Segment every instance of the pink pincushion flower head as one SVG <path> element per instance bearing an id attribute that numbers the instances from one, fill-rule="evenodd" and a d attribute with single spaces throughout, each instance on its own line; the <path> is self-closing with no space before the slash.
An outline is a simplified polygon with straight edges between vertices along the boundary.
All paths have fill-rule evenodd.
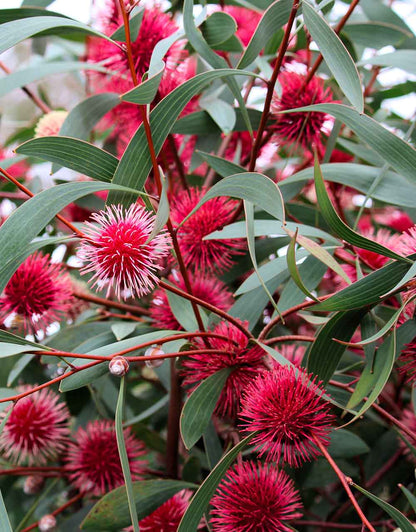
<path id="1" fill-rule="evenodd" d="M 184 384 L 196 387 L 200 382 L 224 368 L 230 368 L 231 372 L 226 381 L 215 410 L 216 415 L 234 420 L 240 407 L 241 395 L 246 386 L 254 380 L 261 372 L 265 371 L 265 365 L 264 361 L 265 353 L 259 346 L 248 346 L 248 339 L 238 328 L 227 322 L 221 322 L 213 329 L 214 333 L 224 336 L 228 339 L 209 338 L 209 347 L 221 351 L 227 351 L 207 355 L 203 353 L 192 355 L 184 359 L 183 366 Z M 203 349 L 207 347 L 201 340 L 197 340 L 196 345 Z"/>
<path id="2" fill-rule="evenodd" d="M 243 240 L 230 239 L 220 240 L 204 240 L 204 237 L 215 231 L 220 229 L 231 222 L 238 203 L 225 197 L 216 197 L 206 202 L 178 229 L 177 236 L 179 244 L 186 266 L 197 272 L 215 271 L 220 272 L 227 270 L 232 266 L 234 256 L 242 253 L 244 246 Z M 175 196 L 171 203 L 171 219 L 174 226 L 178 226 L 194 208 L 206 193 L 205 189 L 192 188 L 188 191 L 183 192 L 181 196 Z"/>
<path id="3" fill-rule="evenodd" d="M 12 409 L 10 416 L 7 421 L 0 436 L 0 450 L 6 459 L 18 464 L 26 463 L 30 465 L 37 464 L 41 465 L 56 458 L 64 451 L 69 440 L 69 430 L 68 426 L 70 414 L 65 404 L 59 400 L 59 395 L 48 388 L 44 388 L 17 401 L 15 405 L 7 409 L 2 414 L 3 418 Z M 20 388 L 21 393 L 28 390 L 33 386 L 25 386 Z"/>
<path id="4" fill-rule="evenodd" d="M 81 491 L 97 496 L 102 495 L 115 488 L 124 484 L 124 479 L 118 450 L 114 423 L 105 419 L 87 423 L 86 429 L 80 428 L 74 437 L 74 441 L 70 444 L 66 458 L 66 469 L 69 474 L 69 478 L 72 484 Z M 129 429 L 124 429 L 124 435 L 126 448 L 132 479 L 141 480 L 146 462 L 142 458 L 145 453 L 145 449 L 143 443 L 135 438 Z"/>
<path id="5" fill-rule="evenodd" d="M 223 310 L 227 310 L 231 307 L 233 300 L 233 296 L 224 283 L 215 277 L 202 275 L 189 275 L 192 287 L 193 295 L 198 298 Z M 171 330 L 181 330 L 182 327 L 174 316 L 170 307 L 168 297 L 165 290 L 158 288 L 154 293 L 150 308 L 150 314 L 154 321 L 155 327 Z M 186 291 L 186 286 L 182 276 L 175 273 L 168 276 L 168 281 Z"/>
<path id="6" fill-rule="evenodd" d="M 329 411 L 329 404 L 322 399 L 325 390 L 313 379 L 303 371 L 286 366 L 282 366 L 270 372 L 263 373 L 244 390 L 242 401 L 242 408 L 240 414 L 245 431 L 257 432 L 252 441 L 260 452 L 270 460 L 277 461 L 281 459 L 290 466 L 299 467 L 303 462 L 316 458 L 319 454 L 316 444 L 316 439 L 324 446 L 329 445 L 329 435 L 333 418 Z"/>
<path id="7" fill-rule="evenodd" d="M 212 509 L 210 522 L 214 532 L 289 532 L 293 530 L 289 525 L 290 521 L 301 517 L 302 506 L 299 494 L 289 476 L 282 470 L 271 464 L 265 465 L 260 462 L 245 461 L 234 466 L 227 474 L 220 484 L 215 495 L 211 501 Z"/>
<path id="8" fill-rule="evenodd" d="M 120 206 L 108 206 L 105 211 L 101 211 L 92 215 L 92 219 L 97 225 L 87 222 L 85 232 L 86 238 L 82 242 L 78 254 L 80 259 L 89 263 L 81 269 L 81 273 L 92 273 L 93 286 L 100 285 L 108 287 L 107 295 L 113 286 L 118 298 L 125 297 L 125 292 L 140 297 L 150 292 L 158 281 L 155 272 L 161 269 L 160 260 L 170 252 L 170 239 L 164 230 L 148 241 L 154 226 L 155 216 L 138 204 L 133 204 L 127 210 Z"/>
<path id="9" fill-rule="evenodd" d="M 236 34 L 240 39 L 244 47 L 246 47 L 251 39 L 261 18 L 260 14 L 250 9 L 244 7 L 227 5 L 228 6 L 224 6 L 224 12 L 232 16 L 237 24 L 237 30 Z"/>
<path id="10" fill-rule="evenodd" d="M 48 255 L 37 252 L 29 257 L 21 264 L 8 283 L 0 300 L 0 314 L 3 318 L 8 315 L 16 315 L 17 321 L 22 322 L 24 330 L 30 332 L 46 328 L 52 323 L 60 319 L 70 308 L 73 302 L 71 279 L 60 264 L 51 263 Z"/>
<path id="11" fill-rule="evenodd" d="M 302 112 L 281 113 L 284 111 L 314 104 L 334 102 L 330 88 L 324 88 L 324 80 L 316 76 L 304 87 L 305 75 L 295 72 L 285 71 L 278 77 L 282 90 L 281 97 L 274 93 L 271 108 L 271 112 L 276 121 L 272 128 L 275 134 L 274 138 L 279 143 L 294 144 L 310 150 L 313 145 L 319 148 L 322 146 L 321 137 L 327 118 L 324 113 L 313 111 L 308 113 Z"/>
<path id="12" fill-rule="evenodd" d="M 139 522 L 140 532 L 154 532 L 158 531 L 163 532 L 177 532 L 181 520 L 189 504 L 189 501 L 192 495 L 192 492 L 188 490 L 183 490 L 169 499 L 156 510 L 148 516 L 143 519 Z M 129 530 L 133 530 L 131 527 Z"/>

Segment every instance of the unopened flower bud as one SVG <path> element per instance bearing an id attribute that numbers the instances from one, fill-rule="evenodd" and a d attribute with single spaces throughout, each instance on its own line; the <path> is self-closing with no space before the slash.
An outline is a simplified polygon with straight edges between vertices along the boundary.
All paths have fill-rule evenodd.
<path id="1" fill-rule="evenodd" d="M 153 357 L 159 355 L 165 355 L 165 352 L 157 346 L 152 346 L 145 351 L 145 357 Z M 154 360 L 146 360 L 145 363 L 147 367 L 152 368 L 156 368 L 160 367 L 163 363 L 165 359 L 156 359 Z"/>
<path id="2" fill-rule="evenodd" d="M 121 377 L 127 374 L 129 370 L 129 364 L 125 357 L 120 356 L 116 356 L 110 361 L 109 366 L 109 370 L 111 374 L 116 376 Z"/>
<path id="3" fill-rule="evenodd" d="M 23 490 L 25 494 L 30 495 L 37 494 L 42 488 L 44 484 L 44 477 L 43 477 L 39 475 L 31 475 L 26 478 L 24 483 Z"/>
<path id="4" fill-rule="evenodd" d="M 55 530 L 56 530 L 56 519 L 53 515 L 49 514 L 44 516 L 40 519 L 38 523 L 38 527 L 41 532 L 51 532 Z"/>

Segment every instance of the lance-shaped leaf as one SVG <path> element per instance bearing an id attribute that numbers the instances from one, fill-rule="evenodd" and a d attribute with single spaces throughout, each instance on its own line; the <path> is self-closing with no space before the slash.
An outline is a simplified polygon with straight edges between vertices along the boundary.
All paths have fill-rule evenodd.
<path id="1" fill-rule="evenodd" d="M 241 451 L 247 446 L 254 434 L 254 433 L 245 438 L 228 452 L 220 461 L 207 477 L 193 497 L 179 525 L 178 532 L 188 532 L 197 530 L 197 528 L 203 515 L 207 510 L 210 501 L 219 483 L 232 463 Z"/>
<path id="2" fill-rule="evenodd" d="M 352 230 L 341 220 L 331 202 L 327 192 L 317 157 L 315 157 L 314 173 L 316 190 L 318 203 L 325 220 L 337 236 L 358 247 L 364 249 L 404 262 L 411 262 L 410 260 L 396 253 L 376 242 L 366 238 Z"/>
<path id="3" fill-rule="evenodd" d="M 296 285 L 306 296 L 315 301 L 319 301 L 306 287 L 303 282 L 300 275 L 296 262 L 296 253 L 295 249 L 297 237 L 297 229 L 291 238 L 286 257 L 288 269 L 292 278 Z"/>
<path id="4" fill-rule="evenodd" d="M 359 112 L 363 112 L 364 104 L 363 93 L 360 78 L 357 69 L 351 56 L 338 36 L 321 15 L 317 13 L 309 3 L 304 1 L 302 4 L 305 23 L 313 39 L 317 44 L 318 48 L 335 78 L 345 95 Z"/>
<path id="5" fill-rule="evenodd" d="M 122 486 L 108 493 L 95 504 L 84 520 L 81 526 L 82 530 L 109 530 L 116 531 L 126 527 L 130 524 L 126 488 Z M 195 485 L 187 482 L 172 480 L 161 480 L 148 480 L 133 482 L 133 494 L 136 506 L 137 513 L 140 520 L 150 514 L 178 492 L 184 489 L 190 489 L 195 488 Z"/>
<path id="6" fill-rule="evenodd" d="M 13 532 L 4 502 L 3 497 L 1 491 L 0 492 L 0 529 L 4 532 Z"/>
<path id="7" fill-rule="evenodd" d="M 40 7 L 34 7 L 34 0 L 25 0 L 20 8 L 0 9 L 0 24 L 26 18 L 44 16 L 51 16 L 65 18 L 70 18 L 60 13 L 44 9 Z M 27 5 L 29 5 L 32 7 L 22 7 Z M 52 0 L 48 3 L 52 3 Z"/>
<path id="8" fill-rule="evenodd" d="M 153 100 L 157 93 L 164 70 L 165 66 L 164 62 L 160 60 L 159 65 L 155 66 L 156 72 L 151 76 L 143 82 L 136 87 L 125 94 L 121 95 L 121 99 L 124 101 L 141 105 L 150 104 Z"/>
<path id="9" fill-rule="evenodd" d="M 353 108 L 340 104 L 331 103 L 327 104 L 317 104 L 282 112 L 301 112 L 320 111 L 331 115 L 343 122 L 351 129 L 352 129 L 361 140 L 366 143 L 388 163 L 413 184 L 416 180 L 416 150 L 407 142 L 388 130 L 376 121 L 368 116 L 358 112 Z"/>
<path id="10" fill-rule="evenodd" d="M 187 449 L 191 449 L 204 433 L 208 426 L 213 412 L 226 381 L 231 371 L 231 368 L 224 368 L 206 379 L 194 390 L 187 400 L 182 411 L 180 421 L 180 427 L 182 438 Z"/>
<path id="11" fill-rule="evenodd" d="M 376 504 L 387 513 L 400 528 L 400 532 L 414 532 L 415 529 L 412 523 L 408 520 L 404 514 L 403 514 L 393 506 L 369 492 L 355 483 L 351 483 L 355 488 Z"/>
<path id="12" fill-rule="evenodd" d="M 220 196 L 226 196 L 249 201 L 278 219 L 284 221 L 284 209 L 282 197 L 276 184 L 269 178 L 263 174 L 251 172 L 239 173 L 223 179 L 210 188 L 198 204 L 187 216 L 181 223 L 181 226 L 195 212 L 204 204 L 211 199 Z"/>
<path id="13" fill-rule="evenodd" d="M 364 65 L 368 64 L 380 66 L 387 67 L 399 68 L 411 74 L 416 75 L 416 65 L 415 50 L 398 50 L 391 53 L 377 55 L 367 59 L 360 61 L 359 65 Z"/>
<path id="14" fill-rule="evenodd" d="M 260 52 L 267 44 L 273 35 L 288 22 L 291 9 L 293 4 L 292 0 L 277 0 L 270 5 L 264 13 L 256 29 L 249 42 L 245 51 L 238 64 L 237 68 L 243 69 L 250 65 L 258 56 Z"/>
<path id="15" fill-rule="evenodd" d="M 111 38 L 87 25 L 72 19 L 62 17 L 48 16 L 38 16 L 25 19 L 16 20 L 2 24 L 2 37 L 0 45 L 0 54 L 27 38 L 32 37 L 47 30 L 55 30 L 76 31 L 93 35 L 103 38 L 117 45 Z"/>
<path id="16" fill-rule="evenodd" d="M 17 148 L 16 152 L 56 163 L 62 166 L 76 171 L 100 181 L 110 182 L 116 170 L 118 163 L 118 159 L 109 153 L 85 141 L 74 138 L 59 136 L 34 138 L 24 143 Z"/>
<path id="17" fill-rule="evenodd" d="M 210 47 L 214 47 L 223 43 L 233 36 L 237 29 L 237 25 L 233 17 L 226 13 L 221 11 L 217 11 L 210 15 L 202 25 L 201 28 L 202 33 L 205 40 Z"/>
<path id="18" fill-rule="evenodd" d="M 326 383 L 330 380 L 338 365 L 345 350 L 345 346 L 334 341 L 334 338 L 341 339 L 347 341 L 351 338 L 363 317 L 367 311 L 365 308 L 351 311 L 337 313 L 321 328 L 308 354 L 307 367 L 309 372 L 318 375 L 321 380 Z"/>

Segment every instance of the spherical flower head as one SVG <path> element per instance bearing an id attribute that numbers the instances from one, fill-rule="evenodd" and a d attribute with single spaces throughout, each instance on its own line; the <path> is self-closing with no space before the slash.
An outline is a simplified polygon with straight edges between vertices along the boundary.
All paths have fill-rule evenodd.
<path id="1" fill-rule="evenodd" d="M 16 464 L 42 465 L 49 461 L 56 459 L 64 450 L 68 442 L 69 430 L 68 426 L 70 414 L 64 402 L 59 401 L 59 395 L 48 388 L 44 388 L 17 401 L 15 405 L 5 410 L 2 414 L 3 419 L 12 408 L 11 413 L 0 436 L 0 449 L 4 458 Z M 31 386 L 26 386 L 19 389 L 23 392 L 31 388 Z"/>
<path id="2" fill-rule="evenodd" d="M 227 322 L 221 322 L 214 328 L 213 332 L 226 337 L 226 339 L 214 338 L 209 338 L 209 347 L 223 352 L 207 354 L 195 354 L 185 358 L 183 362 L 184 385 L 190 385 L 193 389 L 204 380 L 213 374 L 225 368 L 230 368 L 231 372 L 226 381 L 216 406 L 215 413 L 221 417 L 235 419 L 240 407 L 241 394 L 248 384 L 252 382 L 261 372 L 265 371 L 264 357 L 266 353 L 258 346 L 249 347 L 247 338 L 238 328 Z M 206 343 L 198 339 L 194 343 L 202 349 L 207 349 Z M 248 326 L 247 322 L 242 324 Z"/>
<path id="3" fill-rule="evenodd" d="M 21 264 L 8 283 L 0 300 L 0 315 L 4 317 L 11 314 L 15 314 L 25 331 L 34 331 L 44 329 L 67 313 L 73 302 L 71 278 L 59 264 L 51 263 L 48 255 L 37 252 L 29 257 Z"/>
<path id="4" fill-rule="evenodd" d="M 364 232 L 363 236 L 386 247 L 391 250 L 400 253 L 401 249 L 401 235 L 392 233 L 386 229 L 380 229 L 377 231 L 371 229 Z M 390 258 L 371 251 L 355 247 L 354 249 L 360 259 L 373 269 L 375 270 L 380 268 L 386 264 L 390 259 Z"/>
<path id="5" fill-rule="evenodd" d="M 287 474 L 273 465 L 265 465 L 260 462 L 247 461 L 234 466 L 227 474 L 220 484 L 216 493 L 211 501 L 212 509 L 211 525 L 214 532 L 289 532 L 293 529 L 289 526 L 289 522 L 302 516 L 300 512 L 302 506 L 298 492 L 294 487 L 293 482 Z"/>
<path id="6" fill-rule="evenodd" d="M 91 280 L 94 286 L 107 286 L 107 297 L 113 287 L 118 298 L 126 298 L 126 293 L 140 297 L 150 292 L 158 281 L 155 273 L 161 269 L 160 260 L 170 252 L 170 239 L 164 230 L 148 241 L 153 229 L 156 217 L 139 204 L 133 204 L 127 210 L 120 206 L 107 206 L 106 210 L 93 214 L 91 218 L 97 225 L 87 222 L 84 232 L 87 238 L 82 241 L 78 254 L 79 258 L 88 264 L 81 269 L 82 274 L 93 273 Z"/>
<path id="7" fill-rule="evenodd" d="M 236 255 L 241 254 L 245 244 L 241 239 L 204 240 L 204 237 L 215 231 L 219 230 L 232 221 L 235 210 L 237 206 L 237 202 L 224 197 L 216 197 L 203 204 L 179 229 L 177 235 L 179 244 L 186 266 L 198 272 L 204 272 L 215 271 L 219 272 L 227 270 L 232 266 L 233 262 L 232 258 Z M 192 188 L 188 191 L 184 192 L 179 196 L 175 196 L 171 204 L 171 219 L 174 225 L 178 226 L 193 209 L 205 194 L 207 189 Z"/>
<path id="8" fill-rule="evenodd" d="M 387 207 L 380 212 L 375 214 L 374 217 L 377 223 L 384 225 L 396 231 L 401 232 L 407 231 L 413 227 L 414 223 L 408 214 L 396 208 L 392 207 Z"/>
<path id="9" fill-rule="evenodd" d="M 300 112 L 281 113 L 284 111 L 308 105 L 334 102 L 330 88 L 324 89 L 324 79 L 314 76 L 307 85 L 303 87 L 306 75 L 295 72 L 285 71 L 279 76 L 282 92 L 281 97 L 274 93 L 270 111 L 277 122 L 272 126 L 275 133 L 275 139 L 280 143 L 294 144 L 310 150 L 313 145 L 319 148 L 322 144 L 321 137 L 327 117 L 324 113 L 313 111 L 308 113 Z"/>
<path id="10" fill-rule="evenodd" d="M 409 228 L 401 234 L 399 247 L 402 254 L 406 256 L 412 254 L 416 253 L 416 225 L 412 226 L 414 227 Z"/>
<path id="11" fill-rule="evenodd" d="M 278 461 L 282 458 L 284 462 L 293 467 L 298 467 L 304 462 L 315 458 L 319 453 L 316 444 L 316 440 L 326 447 L 329 443 L 329 434 L 333 417 L 329 412 L 329 404 L 322 399 L 325 390 L 313 379 L 303 371 L 285 365 L 271 372 L 263 373 L 245 389 L 242 400 L 242 408 L 240 414 L 245 430 L 250 432 L 259 431 L 252 439 L 261 455 L 266 455 L 269 460 Z"/>
<path id="12" fill-rule="evenodd" d="M 66 468 L 71 482 L 78 490 L 97 496 L 102 495 L 124 484 L 124 479 L 118 451 L 114 422 L 100 420 L 88 423 L 85 429 L 80 428 L 76 434 L 74 440 L 70 445 L 66 459 Z M 135 438 L 129 429 L 124 429 L 124 435 L 126 448 L 132 479 L 137 480 L 141 479 L 146 461 L 138 459 L 146 453 L 143 443 Z"/>
<path id="13" fill-rule="evenodd" d="M 224 283 L 215 277 L 205 275 L 189 275 L 192 287 L 192 291 L 194 296 L 225 311 L 231 307 L 233 300 L 233 296 Z M 182 330 L 182 327 L 175 317 L 170 307 L 166 290 L 158 288 L 154 293 L 150 308 L 150 314 L 154 322 L 154 326 L 161 329 L 174 330 Z M 181 289 L 186 291 L 186 286 L 181 274 L 170 274 L 168 281 Z"/>
<path id="14" fill-rule="evenodd" d="M 165 532 L 177 532 L 181 520 L 189 504 L 192 492 L 188 490 L 183 490 L 168 500 L 152 513 L 140 521 L 139 524 L 140 532 L 154 532 L 158 531 Z"/>
<path id="15" fill-rule="evenodd" d="M 35 130 L 35 138 L 51 136 L 57 136 L 63 123 L 68 115 L 68 111 L 59 110 L 57 111 L 51 111 L 40 118 L 36 125 Z"/>

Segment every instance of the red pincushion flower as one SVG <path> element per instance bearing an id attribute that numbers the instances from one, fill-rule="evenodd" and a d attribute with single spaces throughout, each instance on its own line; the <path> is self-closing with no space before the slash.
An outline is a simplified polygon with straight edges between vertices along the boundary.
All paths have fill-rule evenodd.
<path id="1" fill-rule="evenodd" d="M 85 233 L 88 239 L 84 239 L 78 252 L 80 259 L 90 263 L 81 269 L 81 273 L 93 272 L 93 286 L 97 285 L 108 286 L 107 296 L 113 286 L 118 298 L 127 296 L 121 292 L 128 291 L 133 295 L 140 297 L 150 292 L 158 281 L 155 272 L 161 268 L 159 261 L 170 251 L 170 238 L 163 230 L 150 241 L 147 241 L 153 229 L 155 217 L 143 207 L 137 204 L 133 204 L 126 210 L 121 206 L 108 206 L 105 211 L 93 214 L 92 218 L 99 226 L 87 222 Z"/>
<path id="2" fill-rule="evenodd" d="M 29 257 L 21 264 L 8 283 L 0 300 L 0 314 L 4 317 L 10 314 L 16 314 L 17 320 L 21 320 L 25 331 L 34 331 L 46 328 L 52 323 L 60 319 L 70 308 L 73 302 L 71 280 L 62 267 L 58 264 L 51 263 L 48 256 L 37 252 Z"/>
<path id="3" fill-rule="evenodd" d="M 289 476 L 282 470 L 271 464 L 267 465 L 247 461 L 237 465 L 229 471 L 219 486 L 216 494 L 211 501 L 212 509 L 212 517 L 210 522 L 215 532 L 289 532 L 293 530 L 289 525 L 290 521 L 303 516 L 299 511 L 302 507 L 299 494 Z"/>
<path id="4" fill-rule="evenodd" d="M 118 451 L 115 428 L 113 422 L 102 420 L 88 423 L 85 429 L 80 428 L 75 436 L 75 441 L 70 444 L 66 460 L 66 468 L 69 473 L 70 481 L 81 491 L 86 492 L 99 496 L 125 483 Z M 129 429 L 124 429 L 124 435 L 126 448 L 132 479 L 137 481 L 142 477 L 145 461 L 137 459 L 145 455 L 145 449 L 143 443 L 135 438 Z"/>
<path id="5" fill-rule="evenodd" d="M 222 369 L 231 368 L 231 372 L 226 381 L 215 410 L 216 414 L 223 417 L 235 418 L 239 409 L 241 395 L 246 386 L 254 380 L 265 368 L 264 359 L 265 353 L 259 346 L 249 347 L 247 338 L 239 329 L 227 322 L 221 322 L 214 328 L 213 333 L 225 336 L 229 339 L 209 338 L 209 345 L 211 349 L 225 350 L 227 353 L 208 354 L 199 354 L 191 355 L 183 361 L 184 371 L 184 384 L 196 387 L 200 382 Z M 201 340 L 194 342 L 202 349 L 207 347 Z"/>
<path id="6" fill-rule="evenodd" d="M 329 434 L 333 417 L 329 412 L 329 404 L 322 399 L 325 390 L 313 379 L 301 370 L 286 366 L 282 366 L 272 372 L 263 373 L 244 390 L 242 401 L 242 406 L 240 417 L 243 421 L 244 429 L 251 432 L 258 431 L 252 441 L 262 455 L 266 454 L 268 459 L 278 461 L 282 458 L 284 462 L 291 466 L 298 467 L 304 462 L 312 459 L 319 455 L 315 442 L 315 438 L 323 445 L 329 445 Z"/>
<path id="7" fill-rule="evenodd" d="M 401 235 L 397 234 L 391 234 L 387 229 L 380 229 L 376 232 L 373 230 L 369 230 L 363 233 L 363 236 L 399 253 L 401 249 Z M 374 270 L 378 269 L 385 265 L 390 259 L 390 258 L 371 251 L 355 247 L 354 248 L 355 251 L 360 258 L 364 262 Z"/>
<path id="8" fill-rule="evenodd" d="M 140 532 L 154 532 L 158 531 L 163 532 L 177 532 L 181 520 L 188 506 L 190 498 L 193 493 L 188 490 L 182 490 L 163 504 L 156 510 L 148 516 L 143 519 L 139 522 Z"/>
<path id="9" fill-rule="evenodd" d="M 210 277 L 203 275 L 193 276 L 189 275 L 192 287 L 193 295 L 198 298 L 223 310 L 228 310 L 232 304 L 233 296 L 224 283 L 215 277 Z M 172 330 L 181 330 L 182 327 L 174 316 L 170 307 L 167 294 L 165 290 L 159 288 L 154 293 L 150 308 L 150 314 L 154 322 L 154 326 L 158 328 Z M 179 274 L 174 275 L 172 274 L 167 278 L 171 283 L 185 291 L 186 286 L 182 276 Z"/>
<path id="10" fill-rule="evenodd" d="M 0 448 L 3 455 L 6 459 L 18 464 L 24 463 L 41 465 L 56 458 L 64 449 L 68 442 L 69 430 L 68 425 L 70 415 L 65 403 L 59 401 L 59 395 L 49 389 L 45 388 L 19 400 L 15 404 L 0 436 Z M 21 392 L 28 390 L 31 386 L 20 387 Z M 3 417 L 9 412 L 10 408 L 1 413 Z"/>
<path id="11" fill-rule="evenodd" d="M 416 380 L 416 337 L 409 343 L 408 343 L 402 351 L 399 360 L 404 364 L 398 369 L 402 374 L 406 374 L 407 381 L 413 385 L 415 384 Z M 414 305 L 412 305 L 413 309 L 414 311 Z"/>
<path id="12" fill-rule="evenodd" d="M 416 253 L 416 225 L 412 226 L 414 227 L 409 228 L 404 232 L 400 236 L 400 241 L 399 248 L 401 253 L 406 256 L 412 254 Z"/>
<path id="13" fill-rule="evenodd" d="M 278 350 L 280 353 L 282 355 L 294 365 L 300 368 L 305 352 L 305 347 L 301 345 L 293 344 L 283 344 L 278 347 Z"/>
<path id="14" fill-rule="evenodd" d="M 224 197 L 217 197 L 205 202 L 179 229 L 177 235 L 181 251 L 186 265 L 196 271 L 223 271 L 228 269 L 233 265 L 232 256 L 241 254 L 245 243 L 241 240 L 232 239 L 218 240 L 204 240 L 204 237 L 230 223 L 233 217 L 237 202 Z M 188 191 L 183 192 L 181 196 L 175 196 L 171 203 L 171 219 L 174 225 L 178 226 L 193 209 L 204 195 L 207 190 L 192 188 Z"/>
<path id="15" fill-rule="evenodd" d="M 285 71 L 279 77 L 282 90 L 282 94 L 280 98 L 274 94 L 271 106 L 271 111 L 277 123 L 272 126 L 275 133 L 275 139 L 280 143 L 294 143 L 307 149 L 310 149 L 314 145 L 321 147 L 321 136 L 327 116 L 323 113 L 314 111 L 308 113 L 300 112 L 280 113 L 283 111 L 314 104 L 334 102 L 330 88 L 324 89 L 324 79 L 314 76 L 304 89 L 303 84 L 305 80 L 305 75 L 295 72 Z"/>
<path id="16" fill-rule="evenodd" d="M 90 38 L 87 42 L 87 60 L 94 62 L 100 62 L 111 71 L 118 74 L 112 75 L 92 71 L 89 76 L 92 89 L 96 92 L 114 92 L 121 94 L 133 88 L 126 54 L 116 46 L 109 42 L 102 39 Z M 170 15 L 161 11 L 160 7 L 156 6 L 145 9 L 137 38 L 132 43 L 132 51 L 137 77 L 140 80 L 149 67 L 153 51 L 158 42 L 168 37 L 177 31 L 178 27 Z M 156 99 L 162 98 L 184 81 L 193 75 L 191 64 L 194 65 L 194 61 L 186 62 L 187 53 L 183 41 L 173 43 L 164 58 L 165 69 Z M 104 121 L 105 127 L 113 127 L 113 135 L 116 140 L 119 155 L 123 152 L 132 135 L 142 122 L 140 110 L 137 105 L 126 103 L 121 103 L 108 114 L 108 119 Z M 124 23 L 118 7 L 118 0 L 109 0 L 104 10 L 98 14 L 98 26 L 104 34 L 110 35 Z M 126 6 L 130 3 L 126 0 Z"/>

